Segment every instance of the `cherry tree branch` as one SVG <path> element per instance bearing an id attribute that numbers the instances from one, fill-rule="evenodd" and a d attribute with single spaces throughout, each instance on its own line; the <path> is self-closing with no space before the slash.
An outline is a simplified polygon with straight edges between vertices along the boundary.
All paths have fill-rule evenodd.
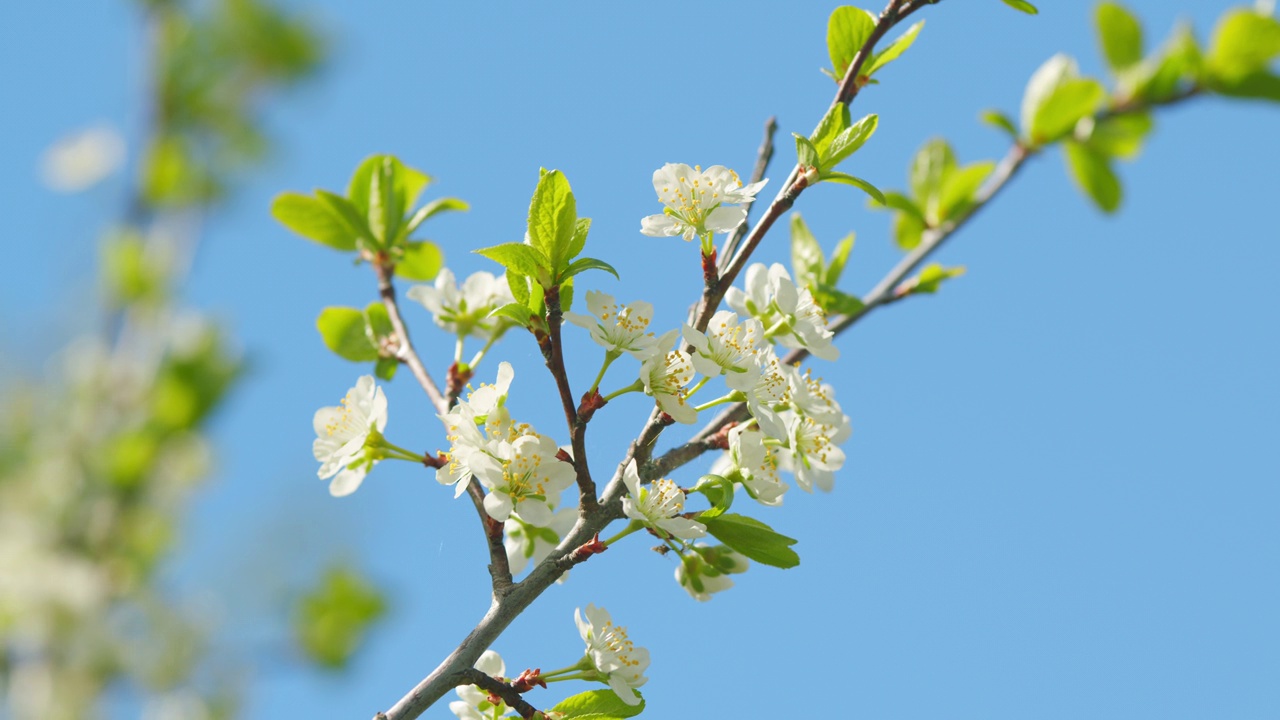
<path id="1" fill-rule="evenodd" d="M 757 151 L 757 158 L 748 184 L 757 183 L 764 179 L 765 173 L 774 153 L 773 138 L 778 126 L 776 116 L 770 116 L 765 123 L 763 140 Z M 726 265 L 749 228 L 749 220 L 745 218 L 726 239 L 720 253 L 720 265 Z M 746 208 L 749 215 L 754 203 Z"/>
<path id="2" fill-rule="evenodd" d="M 545 354 L 546 364 L 555 380 L 563 408 L 573 451 L 573 460 L 580 497 L 579 506 L 582 513 L 594 512 L 597 504 L 595 484 L 590 475 L 585 440 L 587 424 L 578 414 L 564 363 L 561 331 L 563 320 L 559 289 L 555 287 L 546 292 L 545 301 L 547 306 L 549 350 Z"/>
<path id="3" fill-rule="evenodd" d="M 534 706 L 527 702 L 517 690 L 510 684 L 497 679 L 479 670 L 472 668 L 461 672 L 461 679 L 465 682 L 479 687 L 491 695 L 499 698 L 508 706 L 513 709 L 523 718 L 532 718 L 539 711 Z"/>

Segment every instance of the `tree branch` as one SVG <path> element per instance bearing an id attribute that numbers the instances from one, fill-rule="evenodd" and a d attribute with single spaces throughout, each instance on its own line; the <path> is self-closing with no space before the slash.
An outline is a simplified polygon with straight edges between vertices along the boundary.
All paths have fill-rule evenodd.
<path id="1" fill-rule="evenodd" d="M 594 512 L 597 506 L 596 487 L 590 475 L 585 440 L 587 423 L 580 421 L 564 364 L 561 330 L 563 319 L 558 286 L 546 291 L 545 298 L 548 315 L 548 327 L 550 342 L 550 352 L 546 358 L 546 364 L 554 378 L 560 395 L 573 450 L 573 459 L 580 498 L 579 509 L 584 514 Z"/>
<path id="2" fill-rule="evenodd" d="M 778 126 L 776 116 L 770 116 L 765 123 L 763 140 L 757 151 L 757 156 L 749 184 L 757 183 L 764 179 L 765 173 L 774 153 L 773 138 Z M 726 239 L 720 253 L 720 265 L 726 265 L 734 253 L 746 232 L 749 226 L 749 222 L 745 217 L 743 221 Z M 747 206 L 748 216 L 755 203 Z"/>
<path id="3" fill-rule="evenodd" d="M 535 707 L 526 701 L 518 691 L 510 684 L 499 680 L 479 670 L 472 668 L 460 672 L 461 684 L 471 684 L 479 687 L 491 695 L 501 698 L 504 703 L 512 709 L 516 710 L 522 718 L 532 718 L 538 711 Z"/>

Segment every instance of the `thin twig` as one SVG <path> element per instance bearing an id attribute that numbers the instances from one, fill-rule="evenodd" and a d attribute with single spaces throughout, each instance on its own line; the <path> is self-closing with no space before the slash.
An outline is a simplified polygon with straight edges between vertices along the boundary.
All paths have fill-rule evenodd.
<path id="1" fill-rule="evenodd" d="M 774 148 L 773 139 L 778 126 L 776 116 L 770 116 L 765 122 L 763 139 L 758 149 L 756 161 L 748 184 L 753 184 L 763 180 L 769 164 L 774 154 Z M 726 239 L 720 252 L 719 261 L 721 266 L 727 265 L 748 229 L 750 212 L 755 203 L 747 206 L 748 215 Z"/>
<path id="2" fill-rule="evenodd" d="M 546 365 L 554 377 L 561 400 L 573 451 L 573 460 L 580 497 L 579 507 L 582 514 L 594 513 L 597 505 L 596 487 L 589 470 L 585 440 L 587 423 L 580 422 L 564 362 L 561 330 L 563 319 L 558 288 L 551 288 L 545 295 L 547 311 L 550 352 L 546 357 Z"/>
<path id="3" fill-rule="evenodd" d="M 471 668 L 460 673 L 460 678 L 464 684 L 476 685 L 491 695 L 498 697 L 509 707 L 514 710 L 523 718 L 532 718 L 538 711 L 534 706 L 527 702 L 513 686 L 497 679 L 477 669 Z"/>

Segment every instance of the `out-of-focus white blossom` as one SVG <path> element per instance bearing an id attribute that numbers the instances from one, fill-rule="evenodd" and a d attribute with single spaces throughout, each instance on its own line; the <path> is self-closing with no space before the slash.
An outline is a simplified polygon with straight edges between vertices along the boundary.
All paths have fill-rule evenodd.
<path id="1" fill-rule="evenodd" d="M 329 488 L 331 495 L 337 497 L 351 494 L 360 486 L 374 461 L 365 459 L 365 447 L 373 432 L 382 433 L 387 422 L 387 401 L 381 388 L 376 385 L 372 376 L 366 375 L 358 379 L 356 386 L 349 390 L 339 405 L 321 408 L 313 416 L 313 426 L 317 436 L 313 444 L 313 455 L 322 463 L 317 475 L 323 479 L 333 477 Z"/>

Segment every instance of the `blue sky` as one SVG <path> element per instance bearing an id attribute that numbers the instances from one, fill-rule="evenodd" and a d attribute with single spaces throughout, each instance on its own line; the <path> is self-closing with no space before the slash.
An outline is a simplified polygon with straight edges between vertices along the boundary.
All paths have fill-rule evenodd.
<path id="1" fill-rule="evenodd" d="M 833 494 L 789 493 L 784 508 L 756 514 L 800 542 L 801 567 L 786 571 L 757 566 L 709 604 L 694 603 L 672 582 L 673 560 L 623 544 L 549 591 L 496 645 L 512 667 L 569 665 L 581 654 L 572 608 L 605 605 L 654 656 L 645 692 L 653 715 L 666 718 L 800 716 L 891 718 L 1259 718 L 1280 716 L 1280 534 L 1276 534 L 1279 328 L 1271 276 L 1280 262 L 1276 208 L 1279 107 L 1206 98 L 1162 113 L 1141 159 L 1121 169 L 1127 196 L 1118 216 L 1104 218 L 1072 188 L 1056 150 L 1034 160 L 1003 196 L 951 242 L 938 259 L 969 270 L 940 293 L 880 310 L 839 341 L 842 361 L 814 369 L 834 385 L 855 429 Z M 494 267 L 468 250 L 519 239 L 539 166 L 564 169 L 593 228 L 587 251 L 623 270 L 622 283 L 598 273 L 582 286 L 655 302 L 659 324 L 675 327 L 699 282 L 695 245 L 640 236 L 638 219 L 659 209 L 648 178 L 664 162 L 724 164 L 748 173 L 766 116 L 779 116 L 779 153 L 769 175 L 780 182 L 791 160 L 789 132 L 808 133 L 835 91 L 824 75 L 826 4 L 730 3 L 297 3 L 327 28 L 336 50 L 325 73 L 267 114 L 276 154 L 212 219 L 184 298 L 233 327 L 254 369 L 217 420 L 218 474 L 197 499 L 172 576 L 179 591 L 219 610 L 224 644 L 251 657 L 245 717 L 367 717 L 393 703 L 461 639 L 487 607 L 488 581 L 473 511 L 420 469 L 382 466 L 352 498 L 330 499 L 310 457 L 311 413 L 339 398 L 365 370 L 326 353 L 312 325 L 324 305 L 363 305 L 376 297 L 368 270 L 280 228 L 267 212 L 278 191 L 340 186 L 370 152 L 391 152 L 438 178 L 426 196 L 454 195 L 472 202 L 471 213 L 432 220 L 430 231 L 459 275 Z M 0 291 L 0 341 L 5 367 L 32 370 L 85 322 L 96 243 L 125 190 L 119 180 L 72 198 L 43 191 L 35 178 L 40 151 L 62 134 L 104 119 L 132 133 L 139 125 L 142 30 L 129 4 L 48 2 L 0 9 L 0 83 L 5 101 L 0 173 L 10 264 Z M 914 47 L 856 100 L 855 114 L 880 113 L 880 129 L 850 168 L 885 189 L 903 186 L 907 159 L 927 137 L 947 136 L 964 162 L 1000 156 L 1006 141 L 975 118 L 989 106 L 1016 112 L 1027 76 L 1054 51 L 1073 53 L 1090 74 L 1102 71 L 1085 4 L 1045 2 L 1040 17 L 1025 17 L 995 1 L 951 2 L 922 11 L 927 24 Z M 391 595 L 394 611 L 340 678 L 292 664 L 284 630 L 242 618 L 276 614 L 292 589 L 335 555 L 356 558 Z M 896 259 L 885 215 L 872 213 L 850 187 L 818 187 L 797 204 L 824 246 L 858 232 L 845 288 L 865 293 Z M 513 412 L 547 432 L 558 427 L 549 383 L 532 340 L 515 334 L 495 354 L 516 364 Z M 389 438 L 416 447 L 444 444 L 427 406 L 406 374 L 391 385 Z M 610 465 L 643 421 L 644 401 L 615 402 L 592 426 L 595 466 Z M 1130 2 L 1146 23 L 1149 47 L 1184 17 L 1204 36 L 1226 2 Z M 406 309 L 430 365 L 442 369 L 451 348 L 423 310 Z M 594 350 L 577 335 L 574 346 L 578 376 L 595 371 Z M 783 235 L 773 234 L 760 259 L 785 259 Z M 632 369 L 619 362 L 604 387 L 629 383 Z M 547 707 L 561 695 L 539 691 L 529 699 Z"/>

